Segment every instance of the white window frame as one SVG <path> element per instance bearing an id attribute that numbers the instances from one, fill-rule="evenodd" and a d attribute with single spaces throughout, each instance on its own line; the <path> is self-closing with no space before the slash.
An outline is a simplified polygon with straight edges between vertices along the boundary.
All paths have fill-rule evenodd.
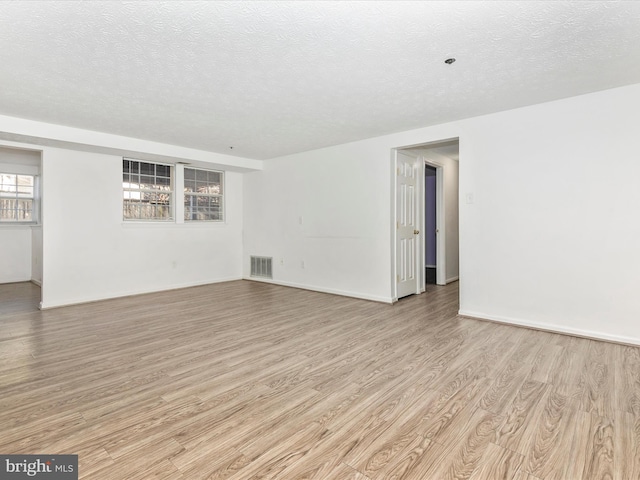
<path id="1" fill-rule="evenodd" d="M 122 213 L 123 221 L 128 222 L 141 222 L 146 223 L 153 222 L 168 223 L 175 222 L 176 212 L 175 204 L 176 180 L 176 174 L 174 166 L 170 164 L 123 157 L 122 167 L 122 189 L 123 193 L 122 200 Z M 130 185 L 138 185 L 141 183 L 125 182 L 124 175 L 125 175 L 124 166 L 124 161 L 134 162 L 141 164 L 157 165 L 164 166 L 169 168 L 169 190 L 165 190 L 153 188 L 135 188 Z M 167 204 L 169 209 L 169 216 L 165 218 L 154 217 L 156 218 L 127 217 L 125 215 L 126 199 L 135 199 L 135 194 L 142 196 L 142 194 L 160 194 L 167 195 L 169 199 Z M 138 172 L 138 176 L 143 175 Z M 157 178 L 157 174 L 153 175 Z"/>
<path id="2" fill-rule="evenodd" d="M 16 188 L 14 194 L 0 191 L 0 199 L 6 199 L 25 200 L 30 200 L 32 205 L 31 212 L 31 219 L 27 220 L 21 220 L 16 217 L 12 219 L 0 219 L 0 225 L 35 225 L 39 224 L 40 211 L 39 190 L 39 175 L 31 173 L 24 173 L 0 167 L 0 175 L 8 175 L 16 177 Z M 32 194 L 30 195 L 21 194 L 18 190 L 18 177 L 21 176 L 30 177 L 33 179 Z M 18 211 L 16 202 L 16 207 L 15 211 Z"/>
<path id="3" fill-rule="evenodd" d="M 200 168 L 188 166 L 184 166 L 184 170 L 182 178 L 182 197 L 181 202 L 183 206 L 183 213 L 181 217 L 184 219 L 184 223 L 225 223 L 225 172 L 219 170 Z M 211 199 L 214 198 L 218 198 L 220 204 L 219 219 L 202 219 L 186 218 L 187 208 L 186 203 L 187 197 L 198 197 Z M 218 193 L 186 192 L 186 170 L 193 170 L 197 176 L 197 171 L 218 174 L 220 177 L 220 192 Z"/>

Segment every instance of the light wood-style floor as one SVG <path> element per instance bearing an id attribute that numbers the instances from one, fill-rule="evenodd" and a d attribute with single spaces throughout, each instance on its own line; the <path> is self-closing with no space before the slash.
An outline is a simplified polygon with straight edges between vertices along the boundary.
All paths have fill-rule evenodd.
<path id="1" fill-rule="evenodd" d="M 80 478 L 96 480 L 175 479 L 316 479 L 325 480 L 408 479 L 627 480 L 640 478 L 640 349 L 457 317 L 457 285 L 431 288 L 427 294 L 405 299 L 393 306 L 248 281 L 240 281 L 106 301 L 39 312 L 36 308 L 40 290 L 29 284 L 0 285 L 0 453 L 79 454 Z"/>

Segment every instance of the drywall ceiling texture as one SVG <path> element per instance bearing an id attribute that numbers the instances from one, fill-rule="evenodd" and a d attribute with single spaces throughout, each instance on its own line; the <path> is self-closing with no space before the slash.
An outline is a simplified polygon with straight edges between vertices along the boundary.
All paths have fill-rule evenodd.
<path id="1" fill-rule="evenodd" d="M 318 2 L 94 1 L 90 2 L 17 1 L 0 3 L 0 114 L 259 159 L 269 158 L 590 92 L 640 82 L 640 2 L 535 1 L 531 2 Z M 453 55 L 458 61 L 448 66 L 443 60 Z"/>

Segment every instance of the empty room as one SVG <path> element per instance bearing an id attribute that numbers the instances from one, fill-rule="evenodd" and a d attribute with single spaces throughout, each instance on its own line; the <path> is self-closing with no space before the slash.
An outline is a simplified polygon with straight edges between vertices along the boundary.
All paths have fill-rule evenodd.
<path id="1" fill-rule="evenodd" d="M 0 3 L 0 477 L 111 480 L 186 479 L 373 480 L 547 480 L 640 480 L 640 1 L 24 1 Z"/>

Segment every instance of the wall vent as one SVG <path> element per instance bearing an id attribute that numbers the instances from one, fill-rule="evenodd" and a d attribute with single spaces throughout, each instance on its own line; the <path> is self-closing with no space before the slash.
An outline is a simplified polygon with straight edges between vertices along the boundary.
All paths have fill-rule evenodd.
<path id="1" fill-rule="evenodd" d="M 272 279 L 272 257 L 267 257 L 251 256 L 251 267 L 250 276 L 255 277 L 267 278 Z"/>

